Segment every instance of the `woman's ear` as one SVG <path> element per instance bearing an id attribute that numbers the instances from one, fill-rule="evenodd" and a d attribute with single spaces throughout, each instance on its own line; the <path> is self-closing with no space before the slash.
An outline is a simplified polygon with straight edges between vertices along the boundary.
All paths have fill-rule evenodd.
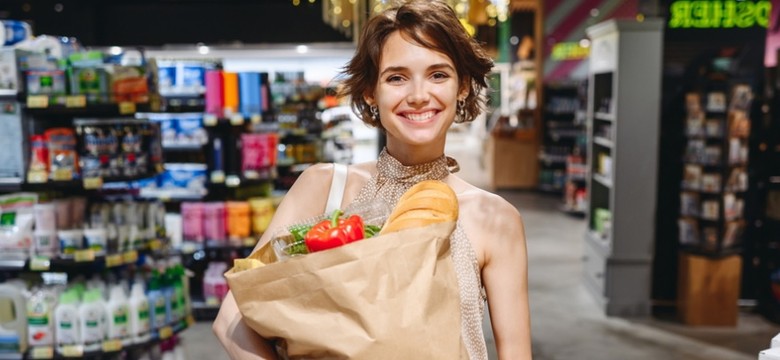
<path id="1" fill-rule="evenodd" d="M 364 98 L 365 103 L 369 105 L 370 106 L 372 106 L 376 104 L 375 100 L 372 94 L 364 94 L 363 98 Z"/>
<path id="2" fill-rule="evenodd" d="M 459 99 L 465 100 L 468 96 L 470 92 L 471 88 L 470 83 L 471 85 L 469 78 L 465 78 L 461 84 L 458 96 L 458 100 Z"/>

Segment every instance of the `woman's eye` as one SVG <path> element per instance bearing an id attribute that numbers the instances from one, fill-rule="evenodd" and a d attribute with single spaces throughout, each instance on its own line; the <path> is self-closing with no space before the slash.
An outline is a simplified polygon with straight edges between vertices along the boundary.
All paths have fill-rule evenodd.
<path id="1" fill-rule="evenodd" d="M 389 76 L 386 81 L 390 83 L 398 82 L 403 81 L 403 77 L 399 75 L 392 75 L 394 76 Z"/>
<path id="2" fill-rule="evenodd" d="M 433 74 L 432 73 L 432 78 L 437 79 L 446 79 L 450 77 L 447 73 L 441 72 L 437 72 Z"/>

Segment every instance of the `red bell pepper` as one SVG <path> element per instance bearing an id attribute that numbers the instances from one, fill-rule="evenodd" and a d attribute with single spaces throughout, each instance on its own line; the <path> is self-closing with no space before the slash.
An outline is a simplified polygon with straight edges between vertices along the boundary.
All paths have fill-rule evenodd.
<path id="1" fill-rule="evenodd" d="M 364 239 L 364 226 L 362 218 L 357 215 L 352 215 L 344 219 L 340 218 L 343 213 L 341 210 L 335 210 L 330 219 L 324 220 L 316 224 L 305 235 L 304 240 L 309 252 L 314 252 L 328 249 L 359 240 Z"/>

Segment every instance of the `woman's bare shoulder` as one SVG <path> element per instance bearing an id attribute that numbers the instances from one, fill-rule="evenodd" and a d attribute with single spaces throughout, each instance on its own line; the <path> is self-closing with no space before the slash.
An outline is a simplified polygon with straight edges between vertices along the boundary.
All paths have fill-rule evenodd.
<path id="1" fill-rule="evenodd" d="M 523 221 L 517 208 L 501 196 L 469 184 L 459 179 L 451 185 L 458 195 L 460 211 L 459 221 L 472 244 L 477 255 L 479 263 L 483 265 L 492 252 L 499 250 L 504 247 L 503 243 L 523 236 Z"/>
<path id="2" fill-rule="evenodd" d="M 492 217 L 496 215 L 505 216 L 520 216 L 517 208 L 501 196 L 475 186 L 459 178 L 455 177 L 448 182 L 458 196 L 461 209 L 467 213 L 469 217 L 479 218 L 488 217 Z"/>

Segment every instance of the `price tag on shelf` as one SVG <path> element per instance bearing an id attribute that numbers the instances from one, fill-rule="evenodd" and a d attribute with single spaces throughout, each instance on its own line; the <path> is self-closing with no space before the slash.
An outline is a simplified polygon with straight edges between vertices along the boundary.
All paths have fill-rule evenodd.
<path id="1" fill-rule="evenodd" d="M 230 121 L 231 125 L 235 126 L 239 126 L 244 124 L 244 118 L 242 114 L 234 114 L 230 117 Z"/>
<path id="2" fill-rule="evenodd" d="M 248 237 L 243 239 L 242 244 L 245 247 L 252 247 L 256 245 L 257 243 L 257 239 L 250 237 Z"/>
<path id="3" fill-rule="evenodd" d="M 132 250 L 124 253 L 123 256 L 124 263 L 127 264 L 135 263 L 138 259 L 138 253 L 136 250 Z"/>
<path id="4" fill-rule="evenodd" d="M 48 180 L 48 175 L 46 171 L 29 171 L 27 175 L 27 182 L 32 184 L 33 183 L 46 183 Z"/>
<path id="5" fill-rule="evenodd" d="M 61 352 L 64 357 L 82 357 L 84 352 L 83 347 L 82 345 L 67 345 L 69 346 L 64 346 L 61 348 Z"/>
<path id="6" fill-rule="evenodd" d="M 37 271 L 48 271 L 50 268 L 51 262 L 49 257 L 38 255 L 33 257 L 30 261 L 30 270 Z"/>
<path id="7" fill-rule="evenodd" d="M 205 302 L 207 306 L 214 307 L 219 306 L 219 299 L 214 296 L 211 296 L 207 297 Z"/>
<path id="8" fill-rule="evenodd" d="M 49 96 L 47 95 L 29 95 L 27 98 L 27 107 L 30 108 L 47 108 L 49 105 Z"/>
<path id="9" fill-rule="evenodd" d="M 225 180 L 225 183 L 227 187 L 236 187 L 240 186 L 241 182 L 241 180 L 238 176 L 234 175 L 228 175 Z"/>
<path id="10" fill-rule="evenodd" d="M 106 340 L 102 342 L 102 351 L 105 352 L 116 352 L 122 350 L 122 344 L 121 340 L 115 339 L 111 340 Z"/>
<path id="11" fill-rule="evenodd" d="M 56 169 L 52 174 L 52 180 L 55 181 L 69 181 L 73 180 L 73 174 L 72 169 L 62 168 L 58 169 Z"/>
<path id="12" fill-rule="evenodd" d="M 88 177 L 90 178 L 85 178 L 83 179 L 83 183 L 84 189 L 90 190 L 99 189 L 103 186 L 103 179 L 100 177 Z"/>
<path id="13" fill-rule="evenodd" d="M 90 249 L 85 249 L 81 250 L 78 250 L 74 252 L 74 261 L 79 262 L 90 262 L 95 260 L 95 254 L 94 250 Z"/>
<path id="14" fill-rule="evenodd" d="M 37 346 L 31 348 L 30 355 L 30 359 L 52 359 L 54 356 L 54 350 L 52 346 Z"/>
<path id="15" fill-rule="evenodd" d="M 258 114 L 252 114 L 250 117 L 250 122 L 253 124 L 257 124 L 261 122 L 262 122 L 262 115 Z"/>
<path id="16" fill-rule="evenodd" d="M 169 338 L 173 335 L 173 331 L 172 327 L 168 326 L 165 326 L 159 329 L 159 337 L 162 341 Z"/>
<path id="17" fill-rule="evenodd" d="M 120 102 L 118 105 L 119 113 L 123 115 L 128 114 L 132 114 L 136 112 L 136 104 L 133 102 Z"/>
<path id="18" fill-rule="evenodd" d="M 155 240 L 150 240 L 148 244 L 150 250 L 154 251 L 162 248 L 162 241 L 158 239 L 153 239 Z"/>
<path id="19" fill-rule="evenodd" d="M 86 99 L 85 95 L 70 95 L 65 98 L 65 104 L 67 108 L 81 108 L 86 107 Z"/>
<path id="20" fill-rule="evenodd" d="M 106 255 L 106 267 L 116 267 L 124 264 L 123 258 L 121 254 L 114 254 L 110 255 Z"/>
<path id="21" fill-rule="evenodd" d="M 203 118 L 203 125 L 208 127 L 211 126 L 216 126 L 218 121 L 218 119 L 216 115 L 212 114 L 205 114 Z"/>
<path id="22" fill-rule="evenodd" d="M 211 172 L 210 181 L 215 184 L 220 184 L 225 182 L 225 173 L 222 171 L 216 170 Z"/>

